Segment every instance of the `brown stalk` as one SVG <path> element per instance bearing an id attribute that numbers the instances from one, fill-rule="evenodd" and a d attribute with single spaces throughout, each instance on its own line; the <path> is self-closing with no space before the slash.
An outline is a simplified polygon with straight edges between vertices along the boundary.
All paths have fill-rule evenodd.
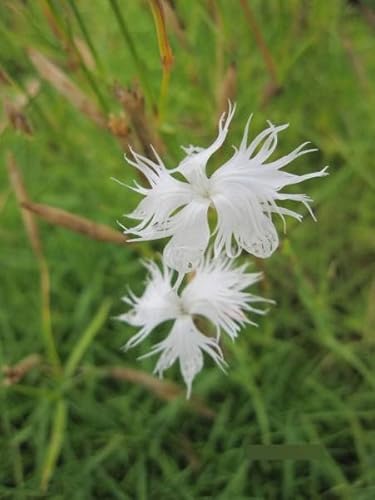
<path id="1" fill-rule="evenodd" d="M 106 373 L 111 377 L 115 379 L 139 384 L 145 387 L 162 400 L 168 401 L 172 401 L 184 395 L 185 393 L 184 389 L 172 382 L 161 380 L 139 370 L 129 368 L 117 367 L 111 367 L 106 370 Z M 200 401 L 194 397 L 188 403 L 195 411 L 206 418 L 213 419 L 215 415 L 215 412 Z"/>
<path id="2" fill-rule="evenodd" d="M 41 86 L 40 80 L 36 79 L 37 78 L 32 78 L 26 82 L 25 89 L 25 93 L 18 93 L 15 97 L 13 102 L 16 107 L 21 109 L 28 105 L 31 100 L 35 98 L 38 94 L 40 90 Z"/>
<path id="3" fill-rule="evenodd" d="M 221 26 L 221 15 L 218 8 L 216 0 L 207 0 L 207 9 L 208 13 L 216 25 L 220 24 Z"/>
<path id="4" fill-rule="evenodd" d="M 97 370 L 106 377 L 109 377 L 119 381 L 125 381 L 143 386 L 160 399 L 164 401 L 172 401 L 185 395 L 185 392 L 183 388 L 172 382 L 161 380 L 140 370 L 130 368 L 116 367 L 96 367 L 95 370 Z M 42 367 L 43 358 L 37 354 L 31 354 L 12 366 L 3 366 L 2 369 L 4 376 L 3 385 L 11 385 L 16 384 L 32 369 L 36 367 Z M 198 399 L 193 397 L 190 401 L 187 402 L 188 406 L 205 418 L 212 419 L 215 417 L 215 412 Z M 83 367 L 82 371 L 90 373 L 90 367 Z"/>
<path id="5" fill-rule="evenodd" d="M 26 357 L 14 365 L 10 366 L 6 365 L 2 367 L 2 369 L 4 376 L 3 385 L 8 386 L 13 385 L 20 382 L 24 378 L 26 374 L 34 368 L 40 365 L 42 360 L 41 356 L 38 354 L 31 354 Z"/>
<path id="6" fill-rule="evenodd" d="M 156 28 L 160 54 L 163 68 L 166 71 L 170 71 L 173 64 L 173 55 L 171 47 L 169 43 L 166 27 L 165 20 L 165 16 L 163 7 L 164 3 L 159 0 L 149 0 L 149 1 L 154 18 Z"/>
<path id="7" fill-rule="evenodd" d="M 125 116 L 124 112 L 120 112 L 120 114 L 116 115 L 112 113 L 109 116 L 107 124 L 109 130 L 112 135 L 117 138 L 120 144 L 123 151 L 127 152 L 130 147 L 136 150 L 141 148 L 138 139 L 135 137 L 133 132 L 128 123 L 128 121 Z"/>
<path id="8" fill-rule="evenodd" d="M 33 79 L 26 83 L 25 93 L 17 93 L 14 98 L 10 99 L 9 97 L 4 98 L 3 102 L 4 106 L 4 110 L 8 120 L 2 121 L 0 124 L 0 134 L 4 131 L 9 123 L 17 130 L 20 130 L 28 135 L 32 135 L 32 127 L 26 115 L 23 110 L 29 103 L 31 99 L 37 95 L 40 89 L 40 80 Z M 5 72 L 3 74 L 6 82 L 10 84 L 12 82 L 8 78 Z"/>
<path id="9" fill-rule="evenodd" d="M 9 100 L 4 98 L 3 104 L 4 106 L 4 110 L 9 122 L 14 129 L 22 132 L 28 135 L 32 135 L 33 131 L 32 127 L 25 113 L 24 113 Z"/>
<path id="10" fill-rule="evenodd" d="M 73 36 L 73 42 L 78 53 L 82 60 L 82 61 L 86 67 L 90 70 L 94 70 L 96 66 L 96 64 L 91 52 L 91 51 L 85 41 L 80 38 L 75 36 L 74 38 Z"/>
<path id="11" fill-rule="evenodd" d="M 30 200 L 26 200 L 21 204 L 28 214 L 33 213 L 39 216 L 51 224 L 63 227 L 75 232 L 82 234 L 90 238 L 95 240 L 113 243 L 118 245 L 122 245 L 126 244 L 126 237 L 113 229 L 105 225 L 96 223 L 88 219 L 48 205 L 31 202 Z"/>
<path id="12" fill-rule="evenodd" d="M 64 50 L 67 50 L 69 46 L 69 40 L 56 17 L 47 0 L 42 0 L 41 4 L 43 13 L 52 32 L 56 38 L 56 39 L 60 41 L 62 45 Z"/>
<path id="13" fill-rule="evenodd" d="M 18 202 L 21 208 L 21 213 L 26 231 L 33 250 L 39 261 L 44 259 L 42 250 L 42 246 L 37 225 L 32 214 L 23 208 L 23 204 L 28 202 L 29 198 L 25 187 L 21 173 L 17 165 L 14 157 L 12 153 L 8 153 L 7 158 L 7 165 L 9 177 Z"/>
<path id="14" fill-rule="evenodd" d="M 62 48 L 66 53 L 68 57 L 68 67 L 73 70 L 80 66 L 80 58 L 81 58 L 86 67 L 90 69 L 95 69 L 95 63 L 90 50 L 85 41 L 78 37 L 71 38 L 66 32 L 62 24 L 46 0 L 42 0 L 42 10 L 49 26 L 56 39 L 60 42 Z"/>
<path id="15" fill-rule="evenodd" d="M 49 59 L 33 48 L 29 48 L 28 53 L 30 60 L 40 75 L 47 81 L 62 95 L 75 107 L 98 125 L 104 128 L 107 128 L 107 122 L 106 118 L 97 107 L 60 68 Z"/>
<path id="16" fill-rule="evenodd" d="M 276 86 L 278 81 L 276 67 L 271 54 L 266 43 L 261 30 L 255 17 L 249 5 L 248 0 L 240 0 L 241 5 L 248 23 L 254 36 L 257 45 L 262 55 L 264 62 L 269 73 L 270 79 Z"/>
<path id="17" fill-rule="evenodd" d="M 240 3 L 247 21 L 254 36 L 256 44 L 261 54 L 270 78 L 270 84 L 266 87 L 263 99 L 263 105 L 265 105 L 271 97 L 278 94 L 281 90 L 281 86 L 278 80 L 277 69 L 272 55 L 263 36 L 261 29 L 249 5 L 248 0 L 240 0 Z"/>
<path id="18" fill-rule="evenodd" d="M 9 85 L 11 84 L 11 80 L 10 80 L 8 75 L 5 70 L 1 69 L 0 70 L 0 84 L 3 85 Z"/>
<path id="19" fill-rule="evenodd" d="M 235 100 L 237 89 L 237 70 L 236 65 L 233 61 L 228 67 L 224 77 L 219 87 L 218 92 L 218 102 L 219 118 L 228 108 L 228 100 L 233 102 Z"/>
<path id="20" fill-rule="evenodd" d="M 30 201 L 24 184 L 21 172 L 18 167 L 12 153 L 8 152 L 7 157 L 7 166 L 9 178 L 19 204 L 21 208 L 21 212 L 24 224 L 30 243 L 38 262 L 40 275 L 42 310 L 42 322 L 43 326 L 42 330 L 44 337 L 48 357 L 56 372 L 58 371 L 60 363 L 51 327 L 50 306 L 50 280 L 49 271 L 46 259 L 45 259 L 37 225 L 32 214 L 22 206 Z"/>
<path id="21" fill-rule="evenodd" d="M 157 35 L 163 73 L 162 77 L 158 110 L 158 118 L 159 122 L 162 122 L 164 116 L 166 99 L 168 94 L 171 71 L 174 59 L 172 49 L 169 42 L 166 26 L 163 6 L 164 4 L 159 0 L 149 0 L 149 2 L 154 19 Z"/>
<path id="22" fill-rule="evenodd" d="M 129 119 L 142 147 L 144 154 L 149 157 L 155 156 L 150 145 L 153 145 L 157 151 L 162 152 L 166 149 L 165 148 L 159 135 L 157 134 L 153 125 L 151 117 L 146 116 L 144 98 L 138 85 L 134 84 L 132 88 L 125 88 L 116 83 L 114 89 L 114 93 L 119 102 L 121 103 L 125 112 Z"/>
<path id="23" fill-rule="evenodd" d="M 163 9 L 167 25 L 171 27 L 180 43 L 184 48 L 188 48 L 188 42 L 186 36 L 185 27 L 184 23 L 177 13 L 175 5 L 172 0 L 162 0 Z"/>

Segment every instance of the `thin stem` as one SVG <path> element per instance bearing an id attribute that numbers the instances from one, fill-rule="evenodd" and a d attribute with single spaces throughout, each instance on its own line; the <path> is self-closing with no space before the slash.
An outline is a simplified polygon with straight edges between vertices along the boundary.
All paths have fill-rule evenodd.
<path id="1" fill-rule="evenodd" d="M 57 375 L 60 370 L 60 361 L 58 353 L 52 328 L 50 301 L 50 277 L 47 263 L 43 255 L 39 255 L 38 260 L 40 272 L 41 298 L 42 314 L 42 331 L 44 338 L 44 342 L 46 347 L 47 355 Z"/>
<path id="2" fill-rule="evenodd" d="M 94 58 L 95 62 L 99 69 L 103 72 L 103 67 L 98 56 L 98 54 L 93 44 L 88 31 L 82 17 L 74 0 L 69 0 L 70 5 L 74 15 L 80 28 L 85 40 L 89 47 Z"/>
<path id="3" fill-rule="evenodd" d="M 169 85 L 171 73 L 170 69 L 163 68 L 163 72 L 161 86 L 159 101 L 158 110 L 158 119 L 159 123 L 162 123 L 165 115 L 165 110 L 167 98 L 169 91 Z"/>
<path id="4" fill-rule="evenodd" d="M 61 452 L 64 437 L 67 418 L 67 407 L 66 403 L 63 399 L 59 399 L 56 404 L 52 427 L 52 429 L 47 452 L 42 471 L 40 487 L 42 492 L 46 492 L 51 477 L 54 471 L 58 459 Z"/>
<path id="5" fill-rule="evenodd" d="M 59 16 L 53 3 L 49 0 L 48 1 L 48 5 L 50 9 L 49 16 L 53 18 L 54 25 L 57 27 L 60 33 L 59 37 L 72 49 L 74 54 L 78 59 L 83 72 L 88 82 L 96 96 L 104 112 L 107 113 L 109 108 L 105 100 L 102 95 L 96 82 L 91 73 L 87 67 L 79 51 L 76 46 L 75 42 L 70 31 L 71 30 L 66 30 L 59 18 Z"/>
<path id="6" fill-rule="evenodd" d="M 24 184 L 21 172 L 16 163 L 14 156 L 9 152 L 7 156 L 7 166 L 10 180 L 20 207 L 24 224 L 32 249 L 37 259 L 40 272 L 41 300 L 42 304 L 42 334 L 49 362 L 51 363 L 54 373 L 57 377 L 60 371 L 60 362 L 51 324 L 50 305 L 50 281 L 48 267 L 47 263 L 45 259 L 37 225 L 32 215 L 22 207 L 22 203 L 27 202 L 29 198 Z"/>
<path id="7" fill-rule="evenodd" d="M 160 0 L 149 0 L 149 1 L 155 24 L 162 66 L 162 72 L 163 70 L 158 110 L 158 118 L 161 123 L 164 113 L 166 100 L 168 93 L 171 71 L 173 60 L 173 53 L 168 39 L 163 9 Z"/>
<path id="8" fill-rule="evenodd" d="M 147 72 L 145 67 L 142 61 L 139 56 L 135 45 L 128 29 L 125 22 L 118 4 L 117 0 L 109 0 L 110 4 L 115 16 L 121 32 L 125 42 L 130 52 L 135 64 L 142 82 L 144 92 L 150 105 L 154 108 L 154 100 L 152 94 L 151 89 L 148 83 Z"/>
<path id="9" fill-rule="evenodd" d="M 243 9 L 245 16 L 249 24 L 255 38 L 256 43 L 261 53 L 266 67 L 269 73 L 271 81 L 273 82 L 275 86 L 278 86 L 278 79 L 276 66 L 270 51 L 269 50 L 266 43 L 261 30 L 247 0 L 240 0 L 241 5 Z"/>
<path id="10" fill-rule="evenodd" d="M 45 113 L 37 100 L 31 96 L 29 94 L 22 81 L 18 81 L 7 72 L 6 71 L 6 76 L 10 83 L 22 93 L 28 100 L 28 104 L 30 108 L 35 110 L 35 111 L 39 116 L 46 124 L 48 130 L 53 131 L 55 130 L 55 127 Z"/>

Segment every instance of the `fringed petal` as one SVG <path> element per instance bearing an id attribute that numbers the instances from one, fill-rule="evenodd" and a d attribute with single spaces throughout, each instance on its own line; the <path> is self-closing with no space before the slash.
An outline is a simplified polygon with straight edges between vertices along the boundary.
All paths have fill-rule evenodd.
<path id="1" fill-rule="evenodd" d="M 168 320 L 176 318 L 180 311 L 180 300 L 172 286 L 172 273 L 166 266 L 163 271 L 152 261 L 145 261 L 145 266 L 149 272 L 149 277 L 146 283 L 146 287 L 142 296 L 136 297 L 131 291 L 127 296 L 123 297 L 123 301 L 129 304 L 131 308 L 128 312 L 117 317 L 118 320 L 123 321 L 133 326 L 141 327 L 141 330 L 127 342 L 124 349 L 128 349 L 137 345 L 145 339 L 156 326 Z"/>
<path id="2" fill-rule="evenodd" d="M 190 271 L 196 267 L 201 259 L 207 247 L 210 236 L 207 213 L 210 201 L 194 201 L 182 209 L 179 213 L 175 215 L 173 222 L 173 236 L 165 247 L 163 255 L 166 265 L 180 272 L 185 273 Z"/>
<path id="3" fill-rule="evenodd" d="M 223 113 L 219 121 L 218 134 L 214 142 L 208 148 L 203 148 L 192 146 L 183 149 L 187 155 L 175 170 L 179 172 L 192 184 L 198 184 L 202 178 L 202 173 L 205 177 L 205 171 L 206 165 L 209 159 L 221 146 L 225 140 L 233 117 L 236 109 L 236 105 L 232 105 L 229 101 L 229 108 L 227 113 Z"/>
<path id="4" fill-rule="evenodd" d="M 177 319 L 171 331 L 165 340 L 155 345 L 153 349 L 142 358 L 147 357 L 158 353 L 162 353 L 153 372 L 162 377 L 165 370 L 172 366 L 177 359 L 179 360 L 181 373 L 187 388 L 187 398 L 190 398 L 193 380 L 203 367 L 203 352 L 209 355 L 220 368 L 224 369 L 225 363 L 221 350 L 215 339 L 203 335 L 195 326 L 190 316 L 184 316 Z"/>
<path id="5" fill-rule="evenodd" d="M 183 308 L 191 314 L 203 316 L 214 324 L 218 332 L 223 331 L 234 340 L 243 326 L 247 323 L 254 323 L 246 317 L 245 312 L 249 310 L 259 313 L 259 310 L 252 308 L 250 304 L 254 302 L 268 301 L 243 290 L 261 280 L 261 273 L 246 273 L 246 266 L 235 267 L 230 259 L 221 256 L 215 259 L 208 257 L 199 265 L 192 280 L 187 285 L 181 295 Z"/>

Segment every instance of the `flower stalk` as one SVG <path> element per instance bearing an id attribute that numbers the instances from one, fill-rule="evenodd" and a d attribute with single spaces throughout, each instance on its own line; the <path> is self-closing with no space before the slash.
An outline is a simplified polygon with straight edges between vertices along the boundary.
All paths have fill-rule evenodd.
<path id="1" fill-rule="evenodd" d="M 169 43 L 164 16 L 163 7 L 160 0 L 149 0 L 149 1 L 155 24 L 161 60 L 162 66 L 162 78 L 159 102 L 158 111 L 158 116 L 160 123 L 164 115 L 165 104 L 168 93 L 172 64 L 173 66 L 173 55 L 171 47 Z"/>

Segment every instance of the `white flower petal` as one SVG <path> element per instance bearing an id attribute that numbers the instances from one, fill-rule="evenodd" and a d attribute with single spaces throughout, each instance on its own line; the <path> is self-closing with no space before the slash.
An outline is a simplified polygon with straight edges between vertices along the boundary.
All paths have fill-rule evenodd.
<path id="1" fill-rule="evenodd" d="M 162 377 L 164 371 L 174 364 L 177 359 L 179 360 L 181 373 L 184 380 L 187 386 L 187 398 L 190 397 L 193 380 L 203 367 L 203 352 L 209 355 L 219 367 L 224 368 L 225 364 L 221 350 L 215 339 L 203 335 L 195 326 L 190 316 L 183 316 L 177 319 L 170 333 L 166 339 L 154 346 L 151 352 L 142 357 L 147 357 L 160 352 L 162 353 L 156 365 L 154 372 Z"/>
<path id="2" fill-rule="evenodd" d="M 238 185 L 230 184 L 226 186 L 225 193 L 213 196 L 213 202 L 217 212 L 217 225 L 214 246 L 215 255 L 218 256 L 221 252 L 225 252 L 231 258 L 236 257 L 242 249 L 258 257 L 264 258 L 268 257 L 274 252 L 278 245 L 279 241 L 276 230 L 269 215 L 263 213 L 267 209 L 254 194 L 253 195 L 240 184 Z"/>
<path id="3" fill-rule="evenodd" d="M 207 218 L 207 207 L 212 206 L 217 210 L 217 223 L 214 247 L 216 257 L 223 251 L 230 257 L 234 257 L 244 250 L 258 257 L 267 258 L 275 251 L 279 244 L 278 234 L 272 220 L 273 214 L 279 214 L 285 224 L 286 215 L 302 220 L 302 214 L 277 204 L 285 200 L 297 201 L 303 204 L 314 218 L 310 205 L 311 199 L 303 194 L 288 194 L 281 191 L 284 187 L 313 178 L 327 175 L 326 169 L 302 175 L 293 174 L 281 170 L 294 159 L 315 150 L 306 148 L 306 142 L 287 155 L 267 163 L 277 146 L 278 134 L 289 125 L 276 126 L 269 122 L 269 126 L 248 143 L 250 119 L 246 125 L 242 141 L 230 160 L 225 163 L 208 179 L 206 172 L 206 165 L 209 158 L 224 143 L 236 106 L 229 105 L 228 113 L 222 115 L 216 140 L 207 149 L 191 146 L 185 149 L 187 156 L 175 169 L 167 170 L 155 152 L 156 161 L 150 160 L 136 153 L 132 162 L 147 178 L 151 187 L 148 189 L 138 185 L 134 189 L 145 197 L 129 217 L 140 221 L 133 229 L 125 229 L 125 233 L 134 235 L 137 240 L 149 240 L 172 237 L 164 250 L 164 257 L 167 264 L 183 274 L 196 266 L 207 246 L 210 234 Z M 183 182 L 173 177 L 175 173 L 182 174 L 188 182 Z"/>
<path id="4" fill-rule="evenodd" d="M 126 216 L 141 221 L 139 225 L 129 229 L 125 229 L 125 234 L 133 234 L 137 236 L 139 240 L 145 240 L 156 239 L 171 236 L 171 231 L 169 227 L 169 221 L 172 215 L 179 209 L 190 202 L 193 198 L 194 194 L 189 184 L 178 180 L 174 178 L 161 162 L 156 163 L 138 154 L 133 152 L 133 155 L 136 161 L 132 161 L 128 159 L 128 162 L 137 167 L 147 179 L 150 184 L 150 188 L 141 187 L 136 183 L 133 189 L 144 196 L 143 200 L 139 204 L 135 210 Z"/>
<path id="5" fill-rule="evenodd" d="M 272 221 L 272 214 L 276 213 L 281 216 L 285 224 L 284 215 L 289 215 L 301 221 L 302 216 L 296 212 L 277 205 L 276 201 L 291 200 L 302 202 L 314 218 L 309 204 L 310 200 L 306 195 L 279 193 L 285 186 L 298 183 L 308 179 L 327 175 L 326 168 L 320 171 L 298 176 L 281 170 L 286 165 L 298 157 L 315 150 L 309 149 L 303 149 L 307 142 L 288 155 L 269 163 L 264 163 L 276 149 L 278 132 L 285 129 L 288 125 L 275 126 L 271 124 L 248 145 L 247 140 L 250 119 L 246 126 L 244 136 L 239 149 L 236 149 L 231 159 L 214 172 L 210 180 L 213 206 L 217 209 L 218 218 L 214 247 L 216 256 L 223 251 L 229 256 L 235 256 L 242 249 L 258 257 L 265 258 L 271 256 L 278 246 L 279 241 L 275 226 Z"/>
<path id="6" fill-rule="evenodd" d="M 223 113 L 219 121 L 219 129 L 217 137 L 213 143 L 208 148 L 203 148 L 192 146 L 183 148 L 183 149 L 187 155 L 175 170 L 179 172 L 192 184 L 199 185 L 202 180 L 205 176 L 205 171 L 206 165 L 209 159 L 222 145 L 227 135 L 231 121 L 235 113 L 236 105 L 232 105 L 229 101 L 229 108 L 227 113 Z"/>
<path id="7" fill-rule="evenodd" d="M 119 320 L 126 322 L 133 326 L 138 326 L 142 329 L 129 340 L 125 346 L 125 350 L 133 347 L 143 341 L 156 326 L 170 319 L 174 319 L 178 316 L 180 309 L 180 300 L 177 295 L 171 284 L 172 275 L 170 270 L 165 267 L 163 273 L 155 263 L 149 261 L 145 263 L 150 275 L 147 282 L 146 289 L 141 297 L 137 297 L 131 292 L 122 299 L 132 307 L 130 311 L 118 317 Z"/>
<path id="8" fill-rule="evenodd" d="M 181 295 L 182 307 L 191 314 L 204 316 L 214 324 L 218 332 L 225 331 L 232 339 L 236 338 L 241 327 L 247 323 L 253 323 L 246 317 L 245 312 L 250 311 L 262 314 L 264 312 L 252 307 L 251 302 L 270 301 L 243 291 L 261 279 L 261 273 L 246 273 L 246 266 L 235 267 L 229 258 L 222 257 L 211 260 L 207 257 L 198 267 L 193 278 L 184 289 Z"/>
<path id="9" fill-rule="evenodd" d="M 209 206 L 209 200 L 200 200 L 191 202 L 173 217 L 173 236 L 165 247 L 163 255 L 166 265 L 180 272 L 185 273 L 190 271 L 196 267 L 201 259 L 207 247 L 210 235 L 208 221 L 207 213 Z"/>
<path id="10" fill-rule="evenodd" d="M 172 287 L 172 271 L 167 268 L 162 272 L 154 263 L 146 263 L 151 277 L 148 282 L 144 293 L 140 298 L 131 293 L 123 299 L 133 308 L 119 319 L 141 328 L 128 342 L 126 348 L 132 347 L 144 340 L 157 325 L 169 319 L 175 319 L 174 326 L 167 337 L 153 347 L 151 351 L 141 358 L 161 352 L 161 355 L 154 370 L 161 376 L 178 358 L 182 375 L 188 388 L 188 397 L 190 394 L 192 382 L 195 376 L 203 367 L 203 352 L 207 354 L 223 369 L 225 364 L 218 342 L 222 330 L 233 339 L 237 336 L 240 327 L 247 323 L 253 323 L 245 317 L 248 312 L 263 314 L 267 312 L 253 307 L 256 302 L 271 302 L 244 291 L 248 287 L 260 279 L 260 274 L 246 272 L 246 266 L 234 267 L 232 262 L 224 256 L 212 261 L 209 257 L 201 261 L 192 279 L 181 293 L 177 293 L 178 287 Z M 217 328 L 217 339 L 208 337 L 198 330 L 194 323 L 197 316 L 204 316 Z"/>

